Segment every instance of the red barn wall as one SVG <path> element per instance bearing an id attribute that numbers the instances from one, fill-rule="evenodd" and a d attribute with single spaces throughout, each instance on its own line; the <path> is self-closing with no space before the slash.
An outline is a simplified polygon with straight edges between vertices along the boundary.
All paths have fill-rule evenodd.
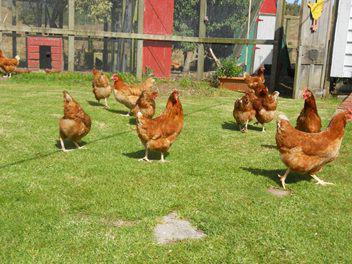
<path id="1" fill-rule="evenodd" d="M 174 0 L 145 0 L 144 21 L 144 34 L 150 34 L 171 35 L 173 32 L 173 22 L 174 4 Z M 152 69 L 156 77 L 169 77 L 171 74 L 171 65 L 172 47 L 172 43 L 168 42 L 154 41 L 144 41 L 143 54 L 143 66 L 144 72 L 147 67 Z"/>

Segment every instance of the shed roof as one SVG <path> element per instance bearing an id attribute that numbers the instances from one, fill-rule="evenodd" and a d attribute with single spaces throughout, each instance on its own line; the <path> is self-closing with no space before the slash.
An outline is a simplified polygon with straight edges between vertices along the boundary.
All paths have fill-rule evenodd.
<path id="1" fill-rule="evenodd" d="M 276 0 L 264 0 L 262 5 L 259 11 L 259 14 L 263 14 L 276 15 Z"/>

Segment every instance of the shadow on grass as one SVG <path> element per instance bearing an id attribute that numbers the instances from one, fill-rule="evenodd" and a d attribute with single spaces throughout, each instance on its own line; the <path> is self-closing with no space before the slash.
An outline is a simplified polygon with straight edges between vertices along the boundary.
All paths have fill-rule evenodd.
<path id="1" fill-rule="evenodd" d="M 201 112 L 205 110 L 219 106 L 221 106 L 224 104 L 218 104 L 214 105 L 202 108 L 199 109 L 188 113 L 184 113 L 184 116 L 189 116 L 196 113 Z"/>
<path id="2" fill-rule="evenodd" d="M 137 123 L 136 118 L 132 117 L 134 118 L 130 118 L 129 120 L 129 124 L 134 125 L 138 124 Z"/>
<path id="3" fill-rule="evenodd" d="M 234 122 L 225 122 L 222 124 L 222 128 L 225 129 L 235 131 L 241 132 L 242 133 L 239 129 L 237 124 Z M 258 131 L 262 131 L 262 127 L 261 129 L 260 127 L 249 124 L 248 127 L 247 125 L 248 130 Z"/>
<path id="4" fill-rule="evenodd" d="M 253 168 L 241 167 L 241 169 L 251 173 L 252 174 L 256 176 L 263 176 L 268 178 L 272 180 L 276 183 L 281 186 L 281 183 L 279 178 L 278 175 L 283 175 L 285 172 L 285 170 L 268 170 L 256 168 Z M 287 176 L 286 181 L 287 184 L 294 183 L 302 181 L 310 181 L 311 177 L 305 174 L 300 174 L 292 172 Z"/>
<path id="5" fill-rule="evenodd" d="M 125 115 L 129 112 L 125 111 L 112 109 L 111 110 L 110 108 L 106 110 L 109 111 L 109 112 L 118 114 L 123 115 Z"/>
<path id="6" fill-rule="evenodd" d="M 277 146 L 275 145 L 262 144 L 261 147 L 269 149 L 277 149 Z"/>
<path id="7" fill-rule="evenodd" d="M 31 157 L 8 163 L 2 164 L 0 164 L 0 169 L 4 169 L 13 166 L 28 162 L 35 160 L 40 160 L 40 159 L 48 157 L 58 153 L 62 153 L 61 149 L 61 145 L 59 141 L 57 141 L 55 145 L 58 149 L 57 150 L 45 153 L 40 153 Z M 116 137 L 125 134 L 133 132 L 131 131 L 133 130 L 128 130 L 103 137 L 93 140 L 87 143 L 83 142 L 85 146 L 86 145 L 90 145 L 95 143 L 101 141 Z M 76 148 L 72 142 L 68 141 L 65 142 L 65 147 L 68 149 L 74 149 Z M 83 145 L 82 143 L 79 145 Z"/>
<path id="8" fill-rule="evenodd" d="M 65 148 L 68 150 L 72 150 L 77 149 L 77 148 L 71 140 L 64 140 Z M 57 140 L 55 146 L 56 148 L 61 150 L 61 145 L 60 140 Z M 80 146 L 84 146 L 88 144 L 84 141 L 80 141 L 79 144 Z"/>
<path id="9" fill-rule="evenodd" d="M 92 106 L 104 106 L 104 105 L 96 101 L 93 101 L 87 100 L 87 103 Z"/>
<path id="10" fill-rule="evenodd" d="M 145 155 L 145 149 L 137 151 L 128 153 L 123 153 L 123 155 L 132 159 L 140 159 L 144 157 Z M 154 160 L 159 161 L 161 157 L 159 152 L 149 151 L 148 156 L 148 157 L 150 160 Z M 164 156 L 165 159 L 169 154 L 170 153 L 165 153 Z"/>

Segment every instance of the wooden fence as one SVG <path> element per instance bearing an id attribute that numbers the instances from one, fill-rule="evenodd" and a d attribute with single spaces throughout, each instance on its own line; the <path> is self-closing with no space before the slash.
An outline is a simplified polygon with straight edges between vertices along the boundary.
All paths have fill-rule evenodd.
<path id="1" fill-rule="evenodd" d="M 75 29 L 75 0 L 68 0 L 68 28 L 33 27 L 16 25 L 16 19 L 13 19 L 12 25 L 8 25 L 0 24 L 0 44 L 2 41 L 2 33 L 23 34 L 39 34 L 48 35 L 48 34 L 68 37 L 68 71 L 74 71 L 74 49 L 75 37 L 87 37 L 102 39 L 102 38 L 123 39 L 133 39 L 137 40 L 137 66 L 136 73 L 138 78 L 142 77 L 143 40 L 169 41 L 176 42 L 189 42 L 198 44 L 198 60 L 197 75 L 198 79 L 202 79 L 204 71 L 204 44 L 225 44 L 252 45 L 261 44 L 274 46 L 274 51 L 273 55 L 271 83 L 276 84 L 276 72 L 279 56 L 279 47 L 281 46 L 283 27 L 283 0 L 279 0 L 277 6 L 277 14 L 275 40 L 248 39 L 244 38 L 217 38 L 205 37 L 206 27 L 205 19 L 206 15 L 206 0 L 200 0 L 199 37 L 192 37 L 169 35 L 165 35 L 143 34 L 144 8 L 144 0 L 138 0 L 138 33 L 132 33 L 104 31 L 81 30 Z M 0 0 L 0 10 L 2 5 L 2 0 Z M 0 21 L 4 20 L 2 19 L 0 11 Z"/>

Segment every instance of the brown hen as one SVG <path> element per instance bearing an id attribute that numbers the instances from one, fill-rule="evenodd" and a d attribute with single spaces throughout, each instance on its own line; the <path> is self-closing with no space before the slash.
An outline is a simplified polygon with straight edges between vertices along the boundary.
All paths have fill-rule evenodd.
<path id="1" fill-rule="evenodd" d="M 183 127 L 183 112 L 182 105 L 179 99 L 179 94 L 176 90 L 170 94 L 166 107 L 166 108 L 162 114 L 156 118 L 152 119 L 146 117 L 140 112 L 137 113 L 137 132 L 140 139 L 145 148 L 145 157 L 139 160 L 149 161 L 148 156 L 148 150 L 159 151 L 161 154 L 161 162 L 165 162 L 164 157 L 164 153 L 166 153 L 174 142 L 181 131 Z"/>
<path id="2" fill-rule="evenodd" d="M 344 130 L 347 122 L 352 120 L 352 108 L 350 110 L 338 113 L 332 119 L 326 130 L 318 133 L 308 133 L 300 131 L 291 126 L 286 116 L 282 115 L 279 116 L 277 125 L 276 140 L 281 159 L 288 169 L 283 176 L 279 176 L 283 187 L 285 190 L 285 181 L 288 174 L 292 171 L 302 173 L 307 173 L 317 181 L 317 184 L 323 185 L 332 184 L 319 179 L 316 175 L 322 168 L 326 164 L 333 161 L 337 158 L 344 134 Z"/>
<path id="3" fill-rule="evenodd" d="M 111 78 L 114 82 L 114 95 L 116 100 L 127 107 L 130 111 L 125 115 L 130 117 L 130 113 L 132 109 L 135 105 L 139 97 L 142 93 L 144 91 L 150 91 L 154 83 L 155 82 L 153 78 L 149 78 L 145 81 L 139 84 L 126 84 L 122 79 L 122 78 L 115 74 Z"/>
<path id="4" fill-rule="evenodd" d="M 234 106 L 233 115 L 235 119 L 240 131 L 243 132 L 247 132 L 248 123 L 254 119 L 255 117 L 256 112 L 254 108 L 253 107 L 253 102 L 257 99 L 253 92 L 251 91 L 252 92 L 247 92 L 244 96 L 240 98 L 235 101 Z M 242 128 L 240 127 L 243 126 Z"/>
<path id="5" fill-rule="evenodd" d="M 8 77 L 10 78 L 12 74 L 16 69 L 19 64 L 20 58 L 17 54 L 15 57 L 15 58 L 10 59 L 5 57 L 3 54 L 2 50 L 0 50 L 0 68 L 4 71 L 6 75 L 3 77 Z"/>
<path id="6" fill-rule="evenodd" d="M 303 92 L 303 97 L 305 100 L 304 107 L 301 112 L 298 118 L 297 119 L 296 129 L 297 129 L 304 132 L 311 133 L 316 133 L 320 132 L 321 128 L 321 119 L 318 113 L 315 98 L 312 92 L 306 88 L 305 88 Z"/>
<path id="7" fill-rule="evenodd" d="M 97 101 L 100 103 L 100 99 L 104 99 L 105 103 L 105 108 L 109 108 L 107 100 L 109 97 L 112 91 L 112 87 L 110 85 L 109 80 L 105 74 L 100 71 L 93 69 L 92 73 L 93 75 L 93 79 L 92 84 L 93 92 Z"/>
<path id="8" fill-rule="evenodd" d="M 91 126 L 91 119 L 89 115 L 87 115 L 77 101 L 72 98 L 67 91 L 63 91 L 64 103 L 64 115 L 59 121 L 60 142 L 63 151 L 65 152 L 69 151 L 65 149 L 64 142 L 65 139 L 70 139 L 74 143 L 77 148 L 82 148 L 79 144 L 80 140 L 90 132 Z"/>

